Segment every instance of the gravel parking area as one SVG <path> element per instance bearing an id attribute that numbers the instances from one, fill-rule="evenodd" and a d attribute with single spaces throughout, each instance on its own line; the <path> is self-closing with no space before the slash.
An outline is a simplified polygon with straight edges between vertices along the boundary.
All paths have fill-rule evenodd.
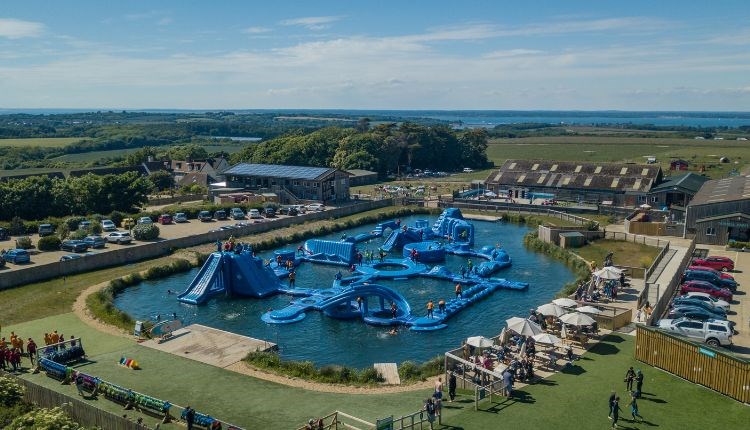
<path id="1" fill-rule="evenodd" d="M 218 229 L 224 226 L 230 226 L 240 222 L 249 223 L 260 222 L 267 223 L 271 223 L 278 219 L 287 218 L 285 215 L 279 215 L 275 218 L 234 220 L 230 219 L 222 221 L 218 221 L 202 222 L 196 219 L 192 219 L 185 223 L 174 223 L 166 225 L 156 224 L 159 226 L 161 239 L 170 239 L 205 233 L 209 231 Z M 62 256 L 70 254 L 72 252 L 64 251 L 53 251 L 43 252 L 32 249 L 31 263 L 18 265 L 7 263 L 5 267 L 0 270 L 5 271 L 28 267 L 30 265 L 41 265 L 59 261 Z M 136 247 L 147 242 L 134 241 L 130 244 L 121 245 L 112 243 L 108 243 L 104 249 L 91 249 L 86 252 L 93 253 L 107 252 L 112 249 L 118 249 L 124 247 Z M 9 240 L 4 242 L 0 242 L 0 249 L 9 249 L 15 246 L 14 237 Z M 31 235 L 33 245 L 38 243 L 39 238 L 37 234 Z M 105 231 L 102 236 L 107 235 Z"/>

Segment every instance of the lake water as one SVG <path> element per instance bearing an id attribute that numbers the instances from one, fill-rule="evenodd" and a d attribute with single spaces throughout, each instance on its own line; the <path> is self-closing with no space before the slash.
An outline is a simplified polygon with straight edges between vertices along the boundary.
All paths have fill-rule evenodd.
<path id="1" fill-rule="evenodd" d="M 572 272 L 560 262 L 545 255 L 528 251 L 521 241 L 529 229 L 506 223 L 474 222 L 478 247 L 501 243 L 513 260 L 512 267 L 496 273 L 495 277 L 527 282 L 531 285 L 526 291 L 498 290 L 487 298 L 465 309 L 447 321 L 448 327 L 441 331 L 418 333 L 403 329 L 395 336 L 387 335 L 388 328 L 371 326 L 359 320 L 336 320 L 312 310 L 302 322 L 284 325 L 268 325 L 259 318 L 268 308 L 280 309 L 292 299 L 288 296 L 280 295 L 265 299 L 218 297 L 199 307 L 178 302 L 175 295 L 168 295 L 166 290 L 183 291 L 198 270 L 129 288 L 115 299 L 116 306 L 138 319 L 152 319 L 156 314 L 169 315 L 174 311 L 187 324 L 197 323 L 277 343 L 283 358 L 294 360 L 310 360 L 319 365 L 341 364 L 364 368 L 378 362 L 424 361 L 461 345 L 461 340 L 474 335 L 494 336 L 499 333 L 508 317 L 527 315 L 530 308 L 549 302 L 564 284 L 574 279 Z M 399 290 L 408 300 L 414 314 L 424 315 L 427 301 L 452 298 L 454 285 L 450 282 L 417 278 L 404 281 L 377 281 Z M 297 286 L 319 288 L 330 286 L 339 267 L 304 263 L 297 270 Z M 450 255 L 445 264 L 454 272 L 465 263 L 465 259 Z M 361 249 L 376 249 L 383 240 L 377 239 L 368 244 L 360 244 Z M 375 226 L 363 226 L 347 232 L 353 234 L 369 231 Z M 422 216 L 403 218 L 410 225 Z M 340 232 L 328 237 L 336 240 L 342 236 Z M 295 249 L 298 244 L 292 244 L 286 249 Z M 268 258 L 272 252 L 261 254 Z"/>

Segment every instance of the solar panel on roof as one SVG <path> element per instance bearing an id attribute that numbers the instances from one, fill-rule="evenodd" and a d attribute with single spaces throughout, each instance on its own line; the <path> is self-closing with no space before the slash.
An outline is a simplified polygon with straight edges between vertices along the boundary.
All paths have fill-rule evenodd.
<path id="1" fill-rule="evenodd" d="M 287 178 L 313 180 L 333 169 L 322 167 L 294 166 L 263 164 L 255 164 L 241 163 L 230 168 L 223 174 L 227 175 L 250 176 L 280 177 Z"/>

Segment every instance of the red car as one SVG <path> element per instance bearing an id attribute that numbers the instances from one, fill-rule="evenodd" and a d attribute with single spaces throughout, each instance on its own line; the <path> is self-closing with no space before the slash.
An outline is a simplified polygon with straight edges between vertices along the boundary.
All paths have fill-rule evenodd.
<path id="1" fill-rule="evenodd" d="M 724 288 L 719 288 L 708 282 L 704 281 L 693 280 L 682 284 L 680 291 L 683 295 L 690 292 L 701 292 L 709 294 L 713 297 L 722 299 L 728 302 L 731 302 L 733 296 L 731 290 Z"/>
<path id="2" fill-rule="evenodd" d="M 173 219 L 172 215 L 168 214 L 161 214 L 158 218 L 158 222 L 164 225 L 169 224 L 173 223 Z"/>
<path id="3" fill-rule="evenodd" d="M 693 265 L 707 267 L 724 272 L 734 270 L 735 264 L 733 260 L 727 257 L 715 256 L 709 256 L 703 259 L 696 259 L 693 261 Z"/>
<path id="4" fill-rule="evenodd" d="M 688 270 L 705 271 L 711 272 L 719 276 L 720 278 L 734 280 L 733 276 L 729 274 L 709 267 L 692 265 L 694 266 L 688 266 Z"/>

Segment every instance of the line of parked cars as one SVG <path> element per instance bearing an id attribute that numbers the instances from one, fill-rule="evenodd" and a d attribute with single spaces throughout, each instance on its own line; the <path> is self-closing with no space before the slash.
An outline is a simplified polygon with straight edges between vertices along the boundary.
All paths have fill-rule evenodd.
<path id="1" fill-rule="evenodd" d="M 704 259 L 695 259 L 682 276 L 679 296 L 675 297 L 672 301 L 666 318 L 659 321 L 658 325 L 661 329 L 705 343 L 711 346 L 731 347 L 735 323 L 728 320 L 727 316 L 733 299 L 733 295 L 739 285 L 730 273 L 726 273 L 734 268 L 734 262 L 726 257 L 710 256 Z"/>

